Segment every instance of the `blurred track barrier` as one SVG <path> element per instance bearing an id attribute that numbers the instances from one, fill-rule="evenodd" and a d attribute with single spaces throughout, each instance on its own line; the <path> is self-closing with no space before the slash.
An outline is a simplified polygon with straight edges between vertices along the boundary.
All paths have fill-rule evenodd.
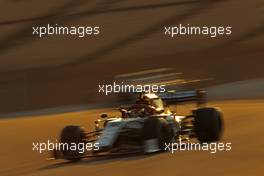
<path id="1" fill-rule="evenodd" d="M 258 98 L 264 98 L 264 79 L 252 79 L 254 80 L 249 80 L 234 82 L 221 85 L 218 85 L 207 88 L 208 96 L 209 100 L 215 100 L 234 99 L 239 99 Z"/>

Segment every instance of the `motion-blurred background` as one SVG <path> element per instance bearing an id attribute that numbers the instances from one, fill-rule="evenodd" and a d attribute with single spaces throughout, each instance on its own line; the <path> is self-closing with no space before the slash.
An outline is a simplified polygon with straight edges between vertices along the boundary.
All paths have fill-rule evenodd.
<path id="1" fill-rule="evenodd" d="M 0 95 L 0 113 L 21 111 L 71 105 L 78 105 L 97 102 L 106 101 L 96 97 L 98 89 L 98 84 L 113 80 L 116 75 L 160 68 L 172 68 L 177 72 L 184 73 L 184 79 L 199 79 L 212 78 L 205 86 L 213 85 L 242 80 L 264 77 L 263 67 L 264 21 L 264 4 L 262 0 L 240 0 L 157 0 L 148 1 L 140 0 L 58 0 L 54 1 L 28 0 L 24 1 L 10 0 L 1 0 L 0 5 Z M 233 35 L 214 38 L 203 36 L 187 36 L 177 37 L 172 39 L 164 35 L 164 26 L 176 26 L 181 23 L 197 26 L 232 26 Z M 75 36 L 50 36 L 41 38 L 32 35 L 32 27 L 49 24 L 76 26 L 100 26 L 101 32 L 99 36 L 79 38 Z"/>

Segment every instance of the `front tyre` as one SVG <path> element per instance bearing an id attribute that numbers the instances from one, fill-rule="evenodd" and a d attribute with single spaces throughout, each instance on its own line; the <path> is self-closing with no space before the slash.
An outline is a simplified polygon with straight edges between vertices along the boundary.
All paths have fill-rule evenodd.
<path id="1" fill-rule="evenodd" d="M 213 108 L 201 108 L 194 111 L 194 115 L 195 119 L 194 124 L 194 129 L 196 134 L 199 141 L 203 143 L 203 142 L 207 143 L 214 142 L 219 140 L 222 134 L 223 128 L 223 119 L 222 114 L 219 109 Z"/>
<path id="2" fill-rule="evenodd" d="M 85 152 L 78 149 L 78 145 L 81 143 L 84 143 L 85 135 L 85 130 L 83 127 L 77 126 L 67 126 L 62 130 L 61 134 L 60 141 L 64 146 L 62 152 L 64 159 L 73 161 L 77 161 L 81 159 L 84 155 Z M 75 145 L 77 147 L 70 148 L 71 145 Z M 68 147 L 65 147 L 66 146 Z"/>

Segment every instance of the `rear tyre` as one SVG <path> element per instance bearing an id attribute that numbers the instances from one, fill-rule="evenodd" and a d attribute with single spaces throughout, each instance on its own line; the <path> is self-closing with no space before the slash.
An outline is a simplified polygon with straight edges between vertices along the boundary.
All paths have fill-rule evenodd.
<path id="1" fill-rule="evenodd" d="M 77 126 L 67 126 L 62 130 L 61 135 L 60 142 L 67 145 L 69 147 L 74 143 L 75 147 L 79 145 L 77 144 L 84 143 L 85 135 L 85 130 L 83 127 Z M 81 159 L 84 155 L 84 151 L 82 151 L 78 150 L 78 147 L 76 147 L 72 149 L 68 148 L 64 148 L 64 150 L 62 150 L 63 157 L 68 160 L 75 161 L 77 161 Z"/>
<path id="2" fill-rule="evenodd" d="M 152 153 L 165 150 L 165 143 L 170 143 L 173 137 L 173 136 L 171 127 L 169 126 L 165 119 L 161 118 L 148 118 L 150 119 L 146 119 L 144 123 L 143 131 L 144 149 L 145 153 Z"/>
<path id="3" fill-rule="evenodd" d="M 195 111 L 194 112 L 195 119 L 194 124 L 194 126 L 195 132 L 199 141 L 203 143 L 203 142 L 208 143 L 218 141 L 222 135 L 223 127 L 222 113 L 218 110 L 214 108 L 201 108 Z"/>

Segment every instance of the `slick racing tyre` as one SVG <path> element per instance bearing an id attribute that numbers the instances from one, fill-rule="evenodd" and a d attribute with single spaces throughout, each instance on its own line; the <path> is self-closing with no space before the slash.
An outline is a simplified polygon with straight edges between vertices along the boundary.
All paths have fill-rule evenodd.
<path id="1" fill-rule="evenodd" d="M 220 138 L 223 130 L 223 126 L 222 113 L 218 110 L 214 108 L 201 108 L 194 111 L 194 115 L 195 119 L 194 124 L 194 129 L 196 134 L 199 141 L 203 143 L 204 142 L 208 143 L 218 141 Z"/>
<path id="2" fill-rule="evenodd" d="M 144 148 L 144 152 L 147 153 L 153 153 L 166 150 L 165 149 L 165 143 L 170 143 L 173 137 L 172 129 L 168 124 L 165 119 L 161 118 L 150 118 L 145 120 L 143 128 L 143 132 Z"/>
<path id="3" fill-rule="evenodd" d="M 77 126 L 67 126 L 62 130 L 61 135 L 60 141 L 63 145 L 67 145 L 68 147 L 68 148 L 64 148 L 64 150 L 62 150 L 63 157 L 68 160 L 75 161 L 77 161 L 81 159 L 84 154 L 84 151 L 79 151 L 78 148 L 78 144 L 83 143 L 84 143 L 85 135 L 85 130 L 83 127 Z M 77 147 L 70 148 L 69 147 L 74 144 Z"/>

